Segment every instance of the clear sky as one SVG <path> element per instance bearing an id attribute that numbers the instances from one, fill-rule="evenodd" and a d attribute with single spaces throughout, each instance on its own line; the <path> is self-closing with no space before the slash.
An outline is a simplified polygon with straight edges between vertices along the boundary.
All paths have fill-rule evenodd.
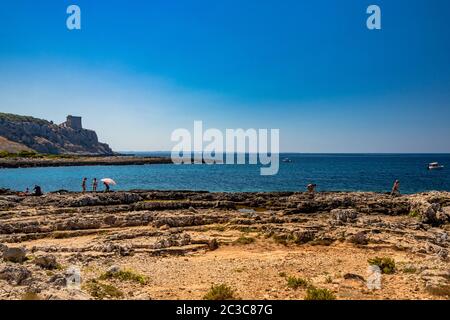
<path id="1" fill-rule="evenodd" d="M 183 127 L 192 129 L 194 120 L 202 120 L 206 128 L 280 128 L 281 151 L 312 152 L 450 152 L 450 0 L 318 0 L 312 1 L 288 0 L 153 0 L 149 1 L 101 0 L 43 1 L 5 0 L 0 3 L 0 111 L 30 115 L 60 122 L 69 114 L 83 116 L 84 126 L 96 130 L 101 140 L 110 144 L 114 150 L 171 150 L 170 134 L 175 129 Z M 69 31 L 66 27 L 66 8 L 71 4 L 79 5 L 82 12 L 82 31 Z M 366 27 L 366 8 L 371 4 L 380 5 L 382 12 L 382 30 L 369 31 Z"/>

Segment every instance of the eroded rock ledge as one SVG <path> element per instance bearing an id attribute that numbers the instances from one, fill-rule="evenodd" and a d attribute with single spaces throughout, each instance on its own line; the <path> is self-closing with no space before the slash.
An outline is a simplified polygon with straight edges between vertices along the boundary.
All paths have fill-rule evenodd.
<path id="1" fill-rule="evenodd" d="M 110 260 L 123 261 L 138 256 L 166 258 L 163 257 L 203 254 L 222 246 L 235 245 L 246 242 L 246 236 L 288 248 L 302 246 L 331 246 L 340 244 L 377 251 L 393 250 L 436 261 L 439 270 L 430 271 L 426 267 L 422 268 L 425 273 L 420 278 L 430 291 L 443 290 L 449 285 L 446 277 L 431 276 L 433 272 L 448 272 L 448 260 L 450 209 L 450 192 L 433 192 L 395 197 L 385 194 L 361 192 L 331 192 L 317 193 L 313 199 L 307 193 L 293 192 L 255 193 L 218 193 L 183 191 L 152 191 L 138 190 L 127 192 L 95 193 L 51 193 L 41 197 L 25 196 L 4 189 L 0 193 L 0 250 L 4 258 L 0 265 L 0 281 L 5 281 L 11 287 L 0 295 L 4 298 L 15 298 L 28 291 L 45 294 L 47 298 L 77 298 L 69 295 L 61 284 L 62 274 L 54 284 L 43 270 L 48 266 L 79 264 L 85 266 L 103 264 Z M 78 298 L 87 298 L 84 292 Z"/>
<path id="2" fill-rule="evenodd" d="M 74 155 L 72 156 L 56 157 L 46 156 L 31 158 L 22 157 L 4 158 L 0 158 L 0 168 L 18 168 L 41 167 L 55 167 L 78 166 L 114 165 L 139 165 L 162 164 L 171 164 L 172 160 L 168 157 L 148 157 L 126 156 L 82 156 Z"/>

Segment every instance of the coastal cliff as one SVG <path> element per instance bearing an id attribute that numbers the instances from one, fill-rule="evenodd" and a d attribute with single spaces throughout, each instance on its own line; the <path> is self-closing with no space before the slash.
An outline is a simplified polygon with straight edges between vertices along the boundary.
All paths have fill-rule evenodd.
<path id="1" fill-rule="evenodd" d="M 107 144 L 99 142 L 95 131 L 82 128 L 81 123 L 81 117 L 76 117 L 68 116 L 67 121 L 59 125 L 49 121 L 28 116 L 24 116 L 12 114 L 0 113 L 0 151 L 14 152 L 21 151 L 34 151 L 38 153 L 49 154 L 68 154 L 91 155 L 110 155 L 114 153 Z"/>

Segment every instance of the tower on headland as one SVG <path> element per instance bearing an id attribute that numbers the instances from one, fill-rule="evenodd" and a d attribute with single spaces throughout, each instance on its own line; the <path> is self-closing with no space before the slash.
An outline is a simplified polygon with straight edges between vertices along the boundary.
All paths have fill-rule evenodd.
<path id="1" fill-rule="evenodd" d="M 82 118 L 77 116 L 68 115 L 66 119 L 66 123 L 65 121 L 62 125 L 66 127 L 71 128 L 75 130 L 81 130 L 82 128 Z"/>

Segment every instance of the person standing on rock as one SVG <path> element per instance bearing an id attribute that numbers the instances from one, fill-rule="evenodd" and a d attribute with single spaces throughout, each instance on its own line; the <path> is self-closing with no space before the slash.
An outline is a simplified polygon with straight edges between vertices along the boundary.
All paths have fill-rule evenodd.
<path id="1" fill-rule="evenodd" d="M 85 176 L 82 181 L 82 192 L 85 193 L 86 191 L 86 185 L 87 179 Z"/>
<path id="2" fill-rule="evenodd" d="M 103 182 L 103 183 L 105 187 L 105 192 L 109 192 L 110 190 L 109 184 L 105 182 Z"/>
<path id="3" fill-rule="evenodd" d="M 94 192 L 98 191 L 97 190 L 98 183 L 96 178 L 93 179 L 92 187 L 92 191 Z"/>
<path id="4" fill-rule="evenodd" d="M 400 191 L 399 190 L 400 184 L 399 180 L 395 180 L 393 187 L 392 186 L 391 196 L 398 196 L 400 195 Z"/>
<path id="5" fill-rule="evenodd" d="M 315 194 L 315 192 L 316 184 L 308 184 L 307 187 L 308 194 L 311 199 L 314 198 Z"/>

